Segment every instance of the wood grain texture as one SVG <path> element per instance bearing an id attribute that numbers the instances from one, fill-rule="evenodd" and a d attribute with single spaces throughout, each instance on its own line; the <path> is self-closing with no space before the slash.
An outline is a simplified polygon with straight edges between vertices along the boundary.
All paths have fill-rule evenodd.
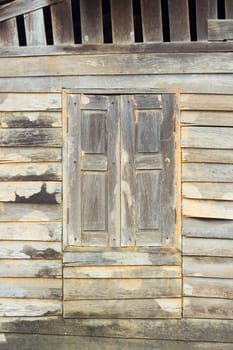
<path id="1" fill-rule="evenodd" d="M 229 200 L 229 201 L 233 200 L 233 187 L 231 183 L 206 183 L 202 182 L 204 183 L 183 183 L 182 188 L 182 193 L 185 198 L 202 199 L 227 200 Z"/>
<path id="2" fill-rule="evenodd" d="M 226 19 L 222 20 L 218 19 L 219 20 L 208 20 L 208 40 L 232 40 L 233 38 L 233 20 L 231 19 Z"/>
<path id="3" fill-rule="evenodd" d="M 209 0 L 196 0 L 196 16 L 197 36 L 197 40 L 200 41 L 207 41 L 208 39 L 208 26 L 207 22 L 209 15 Z"/>
<path id="4" fill-rule="evenodd" d="M 28 14 L 24 15 L 25 30 L 26 36 L 27 45 L 34 46 L 46 46 L 47 42 L 46 41 L 46 37 L 44 19 L 43 9 L 42 8 L 38 10 Z"/>
<path id="5" fill-rule="evenodd" d="M 161 11 L 161 5 L 160 1 L 156 0 L 141 0 L 142 21 L 143 37 L 143 41 L 146 42 L 162 42 L 163 38 L 162 30 Z"/>
<path id="6" fill-rule="evenodd" d="M 184 148 L 182 151 L 182 161 L 185 162 L 209 163 L 232 164 L 233 162 L 233 153 L 231 149 L 226 150 L 224 149 L 212 149 L 188 148 Z"/>
<path id="7" fill-rule="evenodd" d="M 102 11 L 102 4 L 100 0 L 81 0 L 80 3 L 80 7 L 81 27 L 82 39 L 82 43 L 88 44 L 103 43 L 103 34 Z"/>
<path id="8" fill-rule="evenodd" d="M 0 181 L 57 181 L 61 180 L 61 164 L 57 163 L 43 163 L 39 164 L 33 163 L 32 164 L 28 163 L 17 163 L 13 164 L 0 164 Z"/>
<path id="9" fill-rule="evenodd" d="M 2 241 L 0 251 L 2 259 L 38 259 L 53 260 L 57 260 L 61 259 L 61 244 L 57 242 L 30 242 L 32 241 L 24 242 Z"/>
<path id="10" fill-rule="evenodd" d="M 199 277 L 206 278 L 210 278 L 229 279 L 233 279 L 233 272 L 232 267 L 233 259 L 229 257 L 230 258 L 214 257 L 190 257 L 186 256 L 184 259 L 184 265 L 183 269 L 184 273 L 184 276 L 189 277 Z"/>
<path id="11" fill-rule="evenodd" d="M 21 259 L 15 260 L 8 259 L 6 260 L 1 260 L 0 269 L 0 277 L 21 278 L 30 278 L 34 277 L 41 278 L 60 278 L 62 275 L 62 264 L 60 260 L 31 260 L 29 265 L 27 258 L 26 260 Z"/>
<path id="12" fill-rule="evenodd" d="M 0 164 L 16 163 L 18 162 L 22 163 L 26 163 L 55 162 L 60 162 L 61 160 L 61 149 L 59 148 L 50 148 L 42 147 L 44 148 L 36 147 L 20 147 L 20 153 L 19 153 L 17 148 L 13 147 L 1 147 L 0 150 Z"/>
<path id="13" fill-rule="evenodd" d="M 121 299 L 142 299 L 179 297 L 181 293 L 181 280 L 177 279 L 135 279 L 129 278 L 131 279 L 64 279 L 64 300 L 77 300 L 82 299 L 87 300 L 98 299 L 102 300 Z"/>
<path id="14" fill-rule="evenodd" d="M 94 300 L 64 301 L 64 317 L 73 318 L 79 317 L 80 318 L 141 318 L 179 318 L 181 308 L 180 299 L 174 299 L 154 299 L 114 300 Z"/>
<path id="15" fill-rule="evenodd" d="M 53 299 L 61 299 L 62 295 L 62 279 L 40 278 L 0 278 L 0 298 L 24 298 Z"/>
<path id="16" fill-rule="evenodd" d="M 184 300 L 184 317 L 212 318 L 213 319 L 233 319 L 233 317 L 232 300 L 227 299 L 209 298 L 202 298 L 194 297 L 196 298 L 189 297 L 185 297 Z"/>
<path id="17" fill-rule="evenodd" d="M 204 218 L 225 219 L 233 219 L 233 202 L 231 201 L 206 200 L 188 199 L 184 199 L 182 204 L 183 210 L 183 214 L 184 216 L 193 217 Z"/>
<path id="18" fill-rule="evenodd" d="M 181 1 L 173 0 L 168 0 L 169 15 L 170 33 L 171 41 L 190 41 L 189 16 L 188 3 L 188 1 L 186 0 L 179 0 Z"/>
<path id="19" fill-rule="evenodd" d="M 16 19 L 14 18 L 7 21 L 0 23 L 0 47 L 13 47 L 18 46 L 18 37 L 17 32 Z"/>
<path id="20" fill-rule="evenodd" d="M 61 109 L 61 94 L 34 94 L 36 93 L 26 94 L 14 93 L 6 94 L 2 93 L 0 96 L 0 107 L 1 111 L 42 111 L 57 110 Z"/>
<path id="21" fill-rule="evenodd" d="M 180 100 L 180 106 L 181 110 L 196 110 L 198 105 L 198 110 L 201 111 L 201 110 L 208 111 L 232 111 L 233 109 L 233 103 L 232 96 L 227 94 L 223 96 L 219 95 L 214 96 L 206 94 L 182 94 Z"/>
<path id="22" fill-rule="evenodd" d="M 134 42 L 134 33 L 133 18 L 133 14 L 132 3 L 129 1 L 125 2 L 124 0 L 120 0 L 116 1 L 114 0 L 110 0 L 111 7 L 112 29 L 113 39 L 113 43 L 129 44 Z"/>
<path id="23" fill-rule="evenodd" d="M 184 280 L 184 296 L 195 297 L 218 298 L 233 299 L 233 280 L 231 279 L 227 279 L 205 278 L 189 277 L 185 277 Z"/>
<path id="24" fill-rule="evenodd" d="M 232 112 L 212 111 L 183 111 L 181 114 L 181 123 L 189 125 L 204 126 L 219 126 L 226 127 L 233 126 L 233 116 Z"/>
<path id="25" fill-rule="evenodd" d="M 233 247 L 233 240 L 221 239 L 210 239 L 192 238 L 188 238 L 184 237 L 183 240 L 183 249 L 184 255 L 202 256 L 223 257 L 232 257 Z"/>
<path id="26" fill-rule="evenodd" d="M 225 0 L 225 9 L 226 19 L 233 19 L 233 5 L 231 0 Z"/>
<path id="27" fill-rule="evenodd" d="M 41 111 L 36 112 L 30 111 L 32 112 L 26 112 L 23 111 L 19 112 L 2 112 L 1 115 L 1 128 L 35 128 L 33 127 L 40 128 L 60 127 L 62 126 L 61 119 L 61 113 L 59 112 L 39 112 Z"/>
<path id="28" fill-rule="evenodd" d="M 233 168 L 232 164 L 223 164 L 225 165 L 219 164 L 191 163 L 184 163 L 182 168 L 183 170 L 182 174 L 183 180 L 183 181 L 206 182 L 232 182 L 233 178 Z"/>
<path id="29" fill-rule="evenodd" d="M 51 16 L 52 20 L 53 36 L 53 40 L 55 45 L 66 44 L 73 44 L 74 42 L 73 25 L 72 14 L 71 1 L 69 0 L 62 0 L 64 1 L 60 2 L 51 5 Z"/>
<path id="30" fill-rule="evenodd" d="M 62 311 L 62 305 L 61 301 L 57 300 L 48 300 L 32 299 L 28 299 L 22 298 L 24 299 L 6 298 L 0 298 L 0 316 L 14 316 L 18 317 L 23 316 L 41 316 L 45 315 L 46 316 L 49 312 L 49 315 L 61 315 Z"/>
<path id="31" fill-rule="evenodd" d="M 182 234 L 185 236 L 193 237 L 220 238 L 233 238 L 233 221 L 231 220 L 218 220 L 210 219 L 202 218 L 204 219 L 192 218 L 185 218 L 184 216 L 183 221 Z"/>

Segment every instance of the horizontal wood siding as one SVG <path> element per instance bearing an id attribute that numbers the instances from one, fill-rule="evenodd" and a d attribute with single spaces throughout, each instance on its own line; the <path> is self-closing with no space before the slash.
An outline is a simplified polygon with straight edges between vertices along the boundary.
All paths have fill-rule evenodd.
<path id="1" fill-rule="evenodd" d="M 2 95 L 0 107 L 1 122 L 0 131 L 0 194 L 0 255 L 1 259 L 0 270 L 0 316 L 28 316 L 61 315 L 62 307 L 61 298 L 62 294 L 61 237 L 62 233 L 61 198 L 61 95 L 23 93 Z"/>
<path id="2" fill-rule="evenodd" d="M 233 184 L 232 158 L 233 114 L 232 95 L 183 94 L 181 98 L 182 152 L 182 178 L 183 184 L 182 188 L 183 200 L 183 271 L 184 317 L 193 318 L 233 319 L 233 309 L 232 305 L 233 291 L 232 259 L 233 253 L 233 198 L 232 194 Z"/>

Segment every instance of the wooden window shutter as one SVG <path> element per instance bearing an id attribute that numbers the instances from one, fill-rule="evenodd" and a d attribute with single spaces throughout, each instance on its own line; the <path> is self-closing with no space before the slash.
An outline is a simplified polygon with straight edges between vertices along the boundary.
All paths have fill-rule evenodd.
<path id="1" fill-rule="evenodd" d="M 67 135 L 67 162 L 65 168 L 65 195 L 67 206 L 64 211 L 66 237 L 64 246 L 91 247 L 118 247 L 173 246 L 175 234 L 175 154 L 174 126 L 175 94 L 100 95 L 71 93 L 66 99 Z"/>

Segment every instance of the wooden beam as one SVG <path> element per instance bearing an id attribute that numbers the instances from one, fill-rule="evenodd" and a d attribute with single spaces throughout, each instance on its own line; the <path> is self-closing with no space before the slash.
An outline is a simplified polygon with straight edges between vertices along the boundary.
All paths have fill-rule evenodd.
<path id="1" fill-rule="evenodd" d="M 32 1 L 24 0 L 16 0 L 7 4 L 1 8 L 0 18 L 0 22 L 10 19 L 19 15 L 25 14 L 56 3 L 63 1 L 64 0 L 36 0 Z"/>

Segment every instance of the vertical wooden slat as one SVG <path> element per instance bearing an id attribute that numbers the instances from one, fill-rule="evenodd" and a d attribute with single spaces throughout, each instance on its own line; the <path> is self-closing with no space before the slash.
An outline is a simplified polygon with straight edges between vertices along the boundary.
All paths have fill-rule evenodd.
<path id="1" fill-rule="evenodd" d="M 168 0 L 169 10 L 170 32 L 170 37 L 171 41 L 190 41 L 189 15 L 188 0 Z"/>
<path id="2" fill-rule="evenodd" d="M 159 0 L 141 0 L 142 23 L 143 32 L 143 36 L 144 42 L 160 42 L 163 40 L 162 27 L 161 5 L 161 1 Z"/>
<path id="3" fill-rule="evenodd" d="M 132 4 L 131 0 L 111 0 L 111 10 L 113 39 L 113 43 L 133 43 L 134 41 L 134 34 L 133 13 Z"/>
<path id="4" fill-rule="evenodd" d="M 225 0 L 225 9 L 226 19 L 233 19 L 233 1 L 231 0 Z"/>
<path id="5" fill-rule="evenodd" d="M 44 22 L 43 9 L 39 9 L 39 10 L 24 15 L 25 27 L 27 45 L 32 46 L 41 45 L 45 46 L 46 44 L 46 39 Z"/>
<path id="6" fill-rule="evenodd" d="M 209 5 L 209 17 L 207 18 L 212 19 L 216 19 L 217 17 L 217 0 L 210 0 L 208 1 Z"/>
<path id="7" fill-rule="evenodd" d="M 102 1 L 100 0 L 80 0 L 81 25 L 82 41 L 82 43 L 88 43 L 92 44 L 99 43 L 103 43 L 103 34 L 102 11 Z"/>
<path id="8" fill-rule="evenodd" d="M 16 18 L 14 18 L 7 21 L 0 23 L 0 46 L 5 46 L 3 47 L 10 46 L 18 46 L 18 36 L 17 31 Z"/>
<path id="9" fill-rule="evenodd" d="M 136 186 L 134 166 L 135 142 L 134 114 L 134 110 L 132 97 L 128 96 L 122 96 L 122 108 L 121 117 L 122 119 L 121 123 L 122 127 L 121 158 L 121 246 L 135 246 L 135 193 Z"/>
<path id="10" fill-rule="evenodd" d="M 197 41 L 207 41 L 208 39 L 208 19 L 212 19 L 217 18 L 217 4 L 216 0 L 196 0 L 196 13 L 197 33 Z"/>
<path id="11" fill-rule="evenodd" d="M 108 147 L 107 145 L 108 153 L 109 170 L 108 195 L 108 221 L 109 243 L 111 247 L 120 247 L 120 175 L 120 126 L 120 101 L 119 97 L 113 96 L 109 98 L 109 109 L 108 132 Z"/>
<path id="12" fill-rule="evenodd" d="M 51 5 L 51 13 L 52 19 L 53 35 L 54 43 L 55 45 L 64 44 L 73 44 L 74 42 L 73 26 L 72 15 L 71 0 L 65 0 L 62 2 L 57 4 Z"/>

